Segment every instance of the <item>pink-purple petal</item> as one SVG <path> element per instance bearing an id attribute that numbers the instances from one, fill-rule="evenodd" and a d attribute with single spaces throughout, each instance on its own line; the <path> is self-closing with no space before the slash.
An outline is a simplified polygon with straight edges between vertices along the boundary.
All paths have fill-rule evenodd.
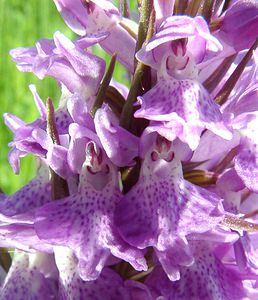
<path id="1" fill-rule="evenodd" d="M 235 169 L 238 174 L 243 181 L 244 183 L 251 191 L 258 192 L 258 158 L 257 145 L 255 141 L 256 140 L 252 140 L 247 137 L 245 139 L 243 136 L 241 143 L 241 147 L 238 154 L 235 159 Z"/>
<path id="2" fill-rule="evenodd" d="M 256 290 L 246 288 L 244 280 L 252 279 L 253 275 L 246 273 L 242 273 L 233 266 L 223 264 L 215 255 L 213 248 L 210 243 L 198 241 L 190 242 L 195 258 L 195 263 L 188 267 L 181 267 L 181 277 L 179 281 L 172 282 L 168 280 L 163 270 L 159 267 L 157 267 L 147 280 L 146 285 L 153 289 L 157 295 L 162 296 L 166 299 L 223 299 L 228 300 L 235 299 L 239 300 L 244 299 L 256 299 L 254 298 L 249 298 L 250 294 Z"/>
<path id="3" fill-rule="evenodd" d="M 76 257 L 70 249 L 62 247 L 55 247 L 55 255 L 57 266 L 59 270 L 60 274 L 59 283 L 59 298 L 64 300 L 69 299 L 93 299 L 100 300 L 104 299 L 111 300 L 130 300 L 128 291 L 124 288 L 123 281 L 116 272 L 108 268 L 104 268 L 101 273 L 98 279 L 91 281 L 85 281 L 80 277 L 77 269 L 78 265 L 78 261 Z"/>
<path id="4" fill-rule="evenodd" d="M 166 259 L 169 255 L 170 248 L 177 244 L 177 239 L 185 236 L 191 233 L 200 233 L 205 232 L 215 227 L 223 218 L 223 211 L 221 207 L 221 200 L 217 195 L 199 187 L 193 185 L 183 179 L 181 165 L 177 158 L 172 156 L 175 154 L 169 152 L 172 160 L 168 161 L 161 159 L 153 160 L 153 154 L 149 153 L 145 156 L 140 177 L 138 182 L 125 196 L 124 200 L 118 204 L 115 214 L 115 222 L 118 229 L 123 238 L 132 245 L 142 249 L 152 246 L 157 250 L 157 253 L 165 253 L 161 256 L 164 258 L 162 263 L 164 268 L 171 271 L 168 275 L 176 279 L 178 275 L 173 274 L 176 270 L 172 262 Z M 188 254 L 183 262 L 189 264 L 191 261 Z M 186 246 L 181 246 L 181 249 L 186 248 Z"/>
<path id="5" fill-rule="evenodd" d="M 25 213 L 30 210 L 43 205 L 51 201 L 51 188 L 50 183 L 48 177 L 47 170 L 41 170 L 40 174 L 26 185 L 19 190 L 15 193 L 9 196 L 7 196 L 2 200 L 0 202 L 0 212 L 8 216 L 13 216 L 18 214 Z"/>
<path id="6" fill-rule="evenodd" d="M 74 250 L 79 260 L 80 274 L 84 280 L 93 280 L 98 277 L 108 257 L 111 253 L 130 262 L 136 269 L 140 270 L 145 269 L 144 259 L 140 251 L 130 246 L 123 241 L 117 232 L 113 224 L 113 215 L 115 207 L 120 200 L 122 196 L 116 185 L 113 167 L 109 166 L 110 174 L 91 174 L 86 165 L 84 165 L 81 174 L 80 188 L 78 193 L 59 201 L 54 202 L 40 208 L 37 212 L 37 219 L 35 225 L 36 230 L 40 238 L 54 245 L 60 245 L 67 246 Z"/>
<path id="7" fill-rule="evenodd" d="M 123 128 L 118 125 L 119 121 L 112 112 L 111 110 L 107 109 L 98 109 L 95 116 L 94 120 L 95 124 L 96 132 L 100 140 L 107 155 L 114 164 L 121 167 L 124 166 L 132 165 L 135 163 L 133 159 L 138 156 L 138 150 L 139 138 L 135 136 Z"/>
<path id="8" fill-rule="evenodd" d="M 161 130 L 170 129 L 171 140 L 174 140 L 173 135 L 178 137 L 184 142 L 188 143 L 191 149 L 193 150 L 198 146 L 201 132 L 205 128 L 226 139 L 230 139 L 232 135 L 231 133 L 223 123 L 222 115 L 217 104 L 215 104 L 208 93 L 197 81 L 189 80 L 176 80 L 171 78 L 161 80 L 149 91 L 141 97 L 142 105 L 140 109 L 135 113 L 135 117 L 141 118 L 140 117 L 155 121 L 159 121 L 161 123 L 155 123 L 156 127 L 160 126 L 160 133 L 162 135 Z"/>
<path id="9" fill-rule="evenodd" d="M 49 278 L 40 270 L 40 266 L 29 261 L 33 259 L 31 256 L 36 256 L 42 254 L 36 254 L 16 253 L 12 263 L 11 269 L 10 269 L 0 290 L 0 300 L 27 299 L 41 300 L 48 299 L 57 299 L 57 292 L 58 294 L 56 283 L 53 278 Z M 47 263 L 46 261 L 43 263 Z M 51 263 L 53 264 L 53 260 Z"/>

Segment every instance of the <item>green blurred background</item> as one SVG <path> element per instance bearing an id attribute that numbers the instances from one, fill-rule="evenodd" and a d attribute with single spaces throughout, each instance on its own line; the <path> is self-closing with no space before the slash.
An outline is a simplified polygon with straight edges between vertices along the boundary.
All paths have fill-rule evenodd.
<path id="1" fill-rule="evenodd" d="M 34 121 L 38 114 L 28 87 L 31 83 L 36 84 L 40 96 L 45 100 L 49 95 L 54 99 L 58 99 L 60 95 L 56 82 L 53 79 L 47 78 L 41 81 L 31 73 L 22 73 L 17 70 L 9 55 L 10 48 L 34 46 L 37 40 L 43 37 L 48 38 L 52 38 L 53 32 L 59 30 L 72 38 L 72 32 L 65 25 L 54 4 L 51 0 L 38 1 L 38 0 L 23 1 L 11 0 L 0 0 L 0 103 L 0 112 L 1 116 L 0 129 L 0 188 L 6 193 L 12 193 L 29 181 L 35 174 L 35 166 L 33 157 L 29 156 L 21 159 L 21 170 L 20 175 L 15 175 L 12 170 L 7 160 L 9 149 L 7 144 L 12 140 L 12 132 L 5 126 L 2 115 L 5 111 L 16 115 L 28 122 Z"/>
<path id="2" fill-rule="evenodd" d="M 38 113 L 34 104 L 33 98 L 29 90 L 28 85 L 32 83 L 36 85 L 39 94 L 44 102 L 49 95 L 53 100 L 56 105 L 60 96 L 60 92 L 57 84 L 54 79 L 46 78 L 41 81 L 34 75 L 30 73 L 23 73 L 18 71 L 15 64 L 11 59 L 9 55 L 10 49 L 18 47 L 29 47 L 34 46 L 36 41 L 41 38 L 52 38 L 54 32 L 58 30 L 65 34 L 68 38 L 75 38 L 74 34 L 65 24 L 54 4 L 53 0 L 29 0 L 25 1 L 19 0 L 0 0 L 0 105 L 0 113 L 1 117 L 0 126 L 0 189 L 8 194 L 13 193 L 35 176 L 36 171 L 34 158 L 30 155 L 21 159 L 21 170 L 19 175 L 14 174 L 7 160 L 9 149 L 8 144 L 13 138 L 12 132 L 5 126 L 2 115 L 5 111 L 16 115 L 23 120 L 27 122 L 32 122 L 38 117 Z M 116 80 L 126 82 L 123 68 L 117 63 L 114 76 Z M 98 48 L 95 48 L 94 52 L 102 57 L 108 62 L 110 57 Z M 135 10 L 137 5 L 137 1 L 130 1 L 130 6 Z"/>

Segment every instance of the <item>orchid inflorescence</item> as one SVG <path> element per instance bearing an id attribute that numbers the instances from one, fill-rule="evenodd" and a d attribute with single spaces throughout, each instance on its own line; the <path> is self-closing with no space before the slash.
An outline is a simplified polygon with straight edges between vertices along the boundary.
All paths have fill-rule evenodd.
<path id="1" fill-rule="evenodd" d="M 32 72 L 40 79 L 51 75 L 59 84 L 62 94 L 57 110 L 49 97 L 44 104 L 33 85 L 29 86 L 41 117 L 29 124 L 8 113 L 3 116 L 6 124 L 13 132 L 14 138 L 10 145 L 9 161 L 15 173 L 19 174 L 21 157 L 32 154 L 38 158 L 38 174 L 32 181 L 12 195 L 1 194 L 0 209 L 1 283 L 0 299 L 24 299 L 155 300 L 258 299 L 258 86 L 257 67 L 258 1 L 143 0 L 138 2 L 139 17 L 130 8 L 126 0 L 120 2 L 119 9 L 109 0 L 53 0 L 67 25 L 81 37 L 71 41 L 60 32 L 55 32 L 52 40 L 40 39 L 34 48 L 15 48 L 9 53 L 21 72 Z M 117 62 L 121 63 L 130 82 L 129 88 L 113 79 L 113 72 Z M 98 44 L 111 56 L 109 66 L 91 50 Z M 12 261 L 8 255 L 8 248 L 16 249 Z"/>

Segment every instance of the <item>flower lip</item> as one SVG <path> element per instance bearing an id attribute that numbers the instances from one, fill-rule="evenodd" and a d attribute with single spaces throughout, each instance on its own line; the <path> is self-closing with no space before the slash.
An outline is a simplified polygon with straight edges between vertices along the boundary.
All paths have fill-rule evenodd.
<path id="1" fill-rule="evenodd" d="M 170 151 L 166 153 L 158 153 L 157 151 L 153 151 L 151 154 L 151 157 L 152 161 L 157 161 L 158 159 L 162 159 L 168 162 L 172 162 L 172 161 L 174 158 L 175 157 L 175 153 L 172 151 Z"/>
<path id="2" fill-rule="evenodd" d="M 161 153 L 163 152 L 167 152 L 171 147 L 171 141 L 167 140 L 167 139 L 160 135 L 158 135 L 156 141 L 156 146 L 157 150 Z"/>
<path id="3" fill-rule="evenodd" d="M 158 159 L 162 159 L 168 162 L 170 162 L 174 159 L 175 155 L 173 151 L 171 149 L 172 142 L 167 140 L 167 139 L 159 135 L 158 134 L 156 141 L 156 146 L 154 150 L 154 151 L 151 152 L 151 157 L 152 161 L 157 161 Z"/>
<path id="4" fill-rule="evenodd" d="M 187 49 L 187 43 L 188 39 L 187 38 L 183 38 L 181 39 L 175 40 L 171 42 L 171 46 L 172 50 L 176 56 L 177 55 L 180 53 L 183 56 L 185 56 Z"/>
<path id="5" fill-rule="evenodd" d="M 103 173 L 108 174 L 110 172 L 110 168 L 106 163 L 101 170 L 95 171 L 93 170 L 95 169 L 89 166 L 87 166 L 87 170 L 90 174 L 95 175 L 102 171 Z"/>
<path id="6" fill-rule="evenodd" d="M 86 160 L 87 170 L 91 175 L 95 175 L 101 172 L 102 173 L 106 175 L 110 173 L 110 168 L 108 164 L 106 162 L 105 164 L 105 159 L 103 158 L 103 154 L 102 149 L 98 147 L 96 143 L 92 141 L 89 141 L 86 146 Z"/>
<path id="7" fill-rule="evenodd" d="M 91 2 L 92 1 L 87 0 L 83 0 L 85 1 L 82 1 L 83 6 L 86 8 L 88 14 L 94 13 L 93 12 L 95 8 L 96 4 Z"/>
<path id="8" fill-rule="evenodd" d="M 101 166 L 103 160 L 102 156 L 102 152 L 100 148 L 92 141 L 91 141 L 87 143 L 86 148 L 86 153 L 88 169 L 93 173 L 99 172 L 102 169 Z"/>

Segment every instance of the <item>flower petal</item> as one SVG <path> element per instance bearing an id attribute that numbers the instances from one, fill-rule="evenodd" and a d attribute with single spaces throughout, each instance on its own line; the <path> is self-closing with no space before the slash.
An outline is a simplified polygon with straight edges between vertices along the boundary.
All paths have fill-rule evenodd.
<path id="1" fill-rule="evenodd" d="M 158 132 L 162 135 L 162 130 L 169 129 L 170 131 L 170 136 L 179 137 L 182 141 L 187 143 L 193 151 L 198 145 L 202 131 L 206 128 L 218 135 L 226 139 L 230 139 L 233 136 L 223 123 L 222 117 L 218 105 L 214 103 L 207 91 L 197 81 L 189 80 L 174 80 L 173 78 L 160 80 L 157 85 L 148 92 L 142 96 L 142 107 L 135 113 L 135 117 L 144 118 L 155 121 L 160 121 L 154 124 L 160 128 Z"/>
<path id="2" fill-rule="evenodd" d="M 221 209 L 221 200 L 217 195 L 199 187 L 189 183 L 183 179 L 182 168 L 181 164 L 175 156 L 171 149 L 158 154 L 155 150 L 147 154 L 144 159 L 139 180 L 136 184 L 125 196 L 124 200 L 119 203 L 116 209 L 115 216 L 115 223 L 122 237 L 133 246 L 143 249 L 152 246 L 157 250 L 157 255 L 163 252 L 162 258 L 169 257 L 170 248 L 175 249 L 175 245 L 181 245 L 181 248 L 186 254 L 184 261 L 188 266 L 191 261 L 187 252 L 187 247 L 182 242 L 182 238 L 191 233 L 200 233 L 205 232 L 213 228 L 222 220 L 223 216 Z M 170 270 L 173 263 L 168 260 L 162 262 L 164 268 Z M 167 146 L 163 144 L 159 147 L 163 149 Z M 168 273 L 169 276 L 173 277 L 176 275 Z M 160 158 L 156 157 L 160 154 Z"/>
<path id="3" fill-rule="evenodd" d="M 95 173 L 90 171 L 87 159 L 81 171 L 79 193 L 70 196 L 62 200 L 53 202 L 37 210 L 37 219 L 35 225 L 36 230 L 40 238 L 45 241 L 54 245 L 60 245 L 67 246 L 74 250 L 79 260 L 80 275 L 85 280 L 93 280 L 98 277 L 108 257 L 111 253 L 117 257 L 121 258 L 131 263 L 135 269 L 142 270 L 146 268 L 142 252 L 123 241 L 117 232 L 113 224 L 113 215 L 115 207 L 122 197 L 117 185 L 117 173 L 113 166 L 109 163 L 102 165 L 108 169 Z"/>

